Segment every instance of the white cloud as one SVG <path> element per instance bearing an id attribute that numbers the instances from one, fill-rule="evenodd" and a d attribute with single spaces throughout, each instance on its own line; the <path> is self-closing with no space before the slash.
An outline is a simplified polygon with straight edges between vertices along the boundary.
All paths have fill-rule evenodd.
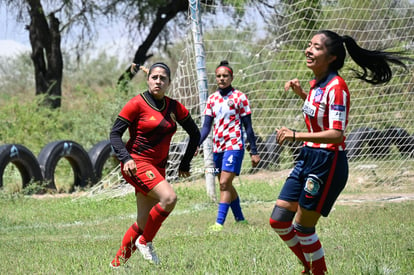
<path id="1" fill-rule="evenodd" d="M 31 49 L 28 46 L 13 40 L 0 40 L 0 57 L 14 57 L 20 54 L 30 52 Z"/>

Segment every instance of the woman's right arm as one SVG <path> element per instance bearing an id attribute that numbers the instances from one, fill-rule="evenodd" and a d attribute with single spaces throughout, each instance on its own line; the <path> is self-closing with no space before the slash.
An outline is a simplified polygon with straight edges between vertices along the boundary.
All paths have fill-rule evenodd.
<path id="1" fill-rule="evenodd" d="M 114 124 L 110 133 L 110 141 L 113 149 L 118 160 L 125 164 L 127 162 L 132 159 L 132 158 L 128 152 L 122 140 L 123 133 L 128 129 L 129 125 L 130 124 L 126 121 L 118 117 L 114 123 Z"/>
<path id="2" fill-rule="evenodd" d="M 304 100 L 306 100 L 307 96 L 307 94 L 303 89 L 300 84 L 299 80 L 296 78 L 291 80 L 290 80 L 285 83 L 284 87 L 285 91 L 288 91 L 290 87 L 292 90 Z"/>

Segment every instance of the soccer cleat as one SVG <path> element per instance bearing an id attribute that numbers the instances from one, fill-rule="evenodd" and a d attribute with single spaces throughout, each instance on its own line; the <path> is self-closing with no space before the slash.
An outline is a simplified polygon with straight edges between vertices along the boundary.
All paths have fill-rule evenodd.
<path id="1" fill-rule="evenodd" d="M 111 262 L 110 265 L 111 268 L 114 269 L 119 269 L 120 267 L 120 263 L 118 262 Z"/>
<path id="2" fill-rule="evenodd" d="M 248 221 L 246 220 L 239 220 L 234 223 L 238 224 L 243 225 L 248 225 Z"/>
<path id="3" fill-rule="evenodd" d="M 142 244 L 139 243 L 139 238 L 140 240 L 141 236 L 136 240 L 135 244 L 138 249 L 145 259 L 150 261 L 155 264 L 159 264 L 161 262 L 156 254 L 151 242 L 147 242 L 146 245 Z"/>
<path id="4" fill-rule="evenodd" d="M 209 227 L 209 231 L 214 232 L 218 232 L 222 230 L 223 230 L 224 226 L 222 224 L 216 223 L 215 224 Z"/>

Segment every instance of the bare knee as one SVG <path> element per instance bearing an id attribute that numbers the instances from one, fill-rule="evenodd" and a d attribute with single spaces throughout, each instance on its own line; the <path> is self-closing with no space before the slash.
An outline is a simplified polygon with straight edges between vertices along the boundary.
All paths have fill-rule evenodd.
<path id="1" fill-rule="evenodd" d="M 220 189 L 220 191 L 230 191 L 232 187 L 232 181 L 220 181 L 219 185 Z"/>
<path id="2" fill-rule="evenodd" d="M 173 210 L 176 204 L 177 200 L 177 195 L 173 192 L 171 193 L 170 193 L 166 196 L 162 197 L 160 200 L 160 205 L 165 211 L 169 211 L 168 212 Z"/>
<path id="3" fill-rule="evenodd" d="M 174 193 L 171 194 L 165 198 L 164 203 L 168 205 L 169 206 L 175 206 L 177 201 L 177 195 Z"/>

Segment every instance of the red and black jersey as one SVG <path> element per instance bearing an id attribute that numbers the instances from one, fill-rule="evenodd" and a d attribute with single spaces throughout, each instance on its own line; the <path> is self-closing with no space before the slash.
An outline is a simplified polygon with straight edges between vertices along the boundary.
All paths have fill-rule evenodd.
<path id="1" fill-rule="evenodd" d="M 131 99 L 123 108 L 120 112 L 118 117 L 122 120 L 128 122 L 130 138 L 126 144 L 126 148 L 131 156 L 135 159 L 141 160 L 149 162 L 158 167 L 165 168 L 167 161 L 171 139 L 177 128 L 176 122 L 184 121 L 189 115 L 188 110 L 179 102 L 166 96 L 164 97 L 162 106 L 158 108 L 142 94 L 140 94 Z"/>

